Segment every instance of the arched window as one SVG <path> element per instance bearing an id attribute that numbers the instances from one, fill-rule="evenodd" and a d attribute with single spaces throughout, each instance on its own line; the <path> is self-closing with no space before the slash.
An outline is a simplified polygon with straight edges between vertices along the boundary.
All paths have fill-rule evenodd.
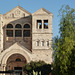
<path id="1" fill-rule="evenodd" d="M 42 46 L 44 46 L 44 41 L 42 41 Z"/>
<path id="2" fill-rule="evenodd" d="M 13 25 L 12 24 L 8 24 L 7 27 L 8 28 L 13 28 Z"/>
<path id="3" fill-rule="evenodd" d="M 18 29 L 19 30 L 15 30 L 15 37 L 22 37 L 22 30 Z M 21 28 L 23 27 L 19 24 L 18 24 L 14 27 L 17 28 Z"/>
<path id="4" fill-rule="evenodd" d="M 18 58 L 15 60 L 16 62 L 21 61 L 21 60 L 22 59 Z"/>
<path id="5" fill-rule="evenodd" d="M 21 28 L 23 27 L 19 24 L 18 24 L 14 27 L 17 28 Z"/>
<path id="6" fill-rule="evenodd" d="M 25 24 L 24 27 L 25 28 L 30 28 L 30 25 L 29 24 Z"/>
<path id="7" fill-rule="evenodd" d="M 36 45 L 39 46 L 39 41 L 38 42 L 37 40 Z"/>

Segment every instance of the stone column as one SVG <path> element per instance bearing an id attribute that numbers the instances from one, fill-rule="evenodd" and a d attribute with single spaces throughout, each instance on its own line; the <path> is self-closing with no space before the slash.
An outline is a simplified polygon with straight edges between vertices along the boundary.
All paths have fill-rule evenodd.
<path id="1" fill-rule="evenodd" d="M 3 67 L 3 71 L 6 71 L 6 64 L 4 64 Z M 4 75 L 6 74 L 1 74 Z"/>

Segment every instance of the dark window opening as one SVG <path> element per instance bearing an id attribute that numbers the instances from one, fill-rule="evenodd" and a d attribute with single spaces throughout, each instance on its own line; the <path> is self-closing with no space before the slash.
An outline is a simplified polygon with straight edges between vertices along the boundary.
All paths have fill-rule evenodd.
<path id="1" fill-rule="evenodd" d="M 24 30 L 23 35 L 25 37 L 30 37 L 30 30 Z"/>
<path id="2" fill-rule="evenodd" d="M 37 41 L 37 46 L 39 46 L 39 41 Z"/>
<path id="3" fill-rule="evenodd" d="M 37 20 L 37 27 L 38 29 L 42 29 L 42 21 L 41 20 Z"/>
<path id="4" fill-rule="evenodd" d="M 13 30 L 7 30 L 6 33 L 7 37 L 13 37 Z"/>
<path id="5" fill-rule="evenodd" d="M 48 20 L 44 20 L 44 29 L 48 29 Z"/>
<path id="6" fill-rule="evenodd" d="M 18 75 L 22 75 L 22 67 L 14 67 L 15 74 Z"/>
<path id="7" fill-rule="evenodd" d="M 19 24 L 18 24 L 14 27 L 17 28 L 21 28 L 23 27 Z"/>
<path id="8" fill-rule="evenodd" d="M 22 31 L 20 30 L 15 30 L 15 37 L 22 37 Z"/>
<path id="9" fill-rule="evenodd" d="M 49 41 L 47 41 L 47 46 L 49 46 Z"/>
<path id="10" fill-rule="evenodd" d="M 16 61 L 21 61 L 21 59 L 19 58 L 17 58 Z"/>
<path id="11" fill-rule="evenodd" d="M 8 28 L 13 28 L 13 25 L 12 24 L 8 24 L 7 27 Z"/>
<path id="12" fill-rule="evenodd" d="M 44 46 L 44 41 L 42 41 L 42 46 Z"/>
<path id="13" fill-rule="evenodd" d="M 25 28 L 30 28 L 30 25 L 29 24 L 25 24 L 24 27 Z"/>

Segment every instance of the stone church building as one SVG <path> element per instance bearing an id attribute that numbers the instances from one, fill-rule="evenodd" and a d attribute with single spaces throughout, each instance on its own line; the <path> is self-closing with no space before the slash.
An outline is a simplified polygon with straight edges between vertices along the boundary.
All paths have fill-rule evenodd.
<path id="1" fill-rule="evenodd" d="M 18 70 L 23 68 L 21 67 L 23 67 L 25 63 L 29 63 L 31 61 L 37 61 L 42 60 L 46 62 L 47 63 L 51 64 L 52 62 L 52 35 L 53 37 L 52 28 L 52 24 L 53 14 L 45 9 L 43 8 L 42 8 L 38 10 L 32 14 L 21 7 L 19 6 L 16 7 L 3 15 L 1 13 L 0 16 L 0 71 L 8 71 L 10 68 L 10 70 L 14 69 L 12 70 Z"/>

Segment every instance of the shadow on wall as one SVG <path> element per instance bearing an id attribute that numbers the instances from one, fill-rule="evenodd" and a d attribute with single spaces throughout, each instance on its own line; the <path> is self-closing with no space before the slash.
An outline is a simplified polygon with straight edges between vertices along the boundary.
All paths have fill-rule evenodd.
<path id="1" fill-rule="evenodd" d="M 8 24 L 4 25 L 3 30 L 3 46 L 4 50 L 8 48 L 13 45 L 13 44 L 17 42 L 26 48 L 31 51 L 32 47 L 31 43 L 32 45 L 32 37 L 31 39 L 32 35 L 32 16 L 31 15 L 26 17 L 25 17 L 17 19 L 18 20 L 14 20 L 16 18 L 11 19 L 14 21 L 9 22 Z M 8 20 L 10 19 L 5 19 Z"/>

